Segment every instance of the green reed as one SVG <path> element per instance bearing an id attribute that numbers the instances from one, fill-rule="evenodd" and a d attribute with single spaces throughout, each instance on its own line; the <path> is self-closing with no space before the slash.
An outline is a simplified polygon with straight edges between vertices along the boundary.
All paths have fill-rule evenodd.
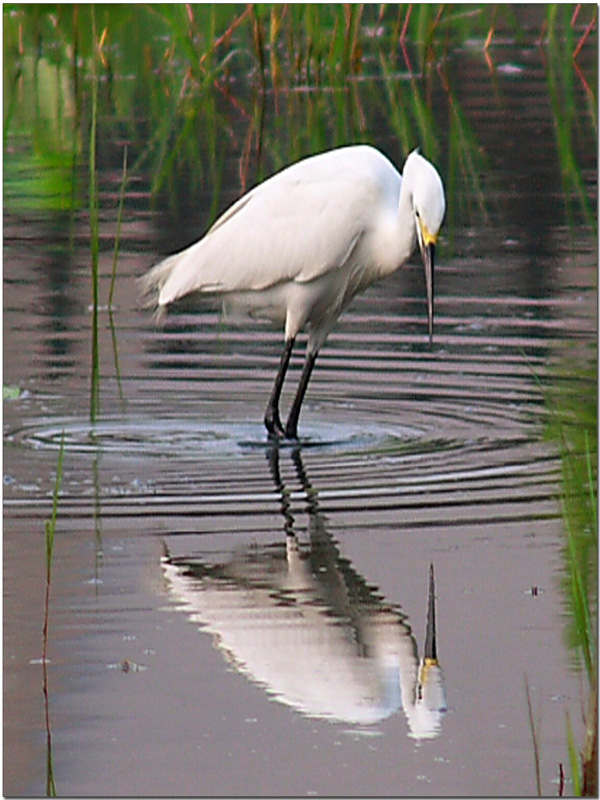
<path id="1" fill-rule="evenodd" d="M 52 511 L 50 519 L 45 522 L 45 551 L 46 573 L 43 628 L 42 633 L 42 656 L 43 686 L 46 738 L 46 796 L 57 796 L 52 755 L 52 734 L 50 721 L 49 700 L 48 655 L 50 598 L 55 536 L 60 490 L 62 482 L 64 457 L 64 431 L 62 432 L 53 493 Z"/>
<path id="2" fill-rule="evenodd" d="M 564 365 L 563 377 L 558 377 L 545 397 L 550 414 L 545 436 L 556 444 L 561 460 L 560 502 L 564 527 L 562 592 L 567 613 L 566 637 L 577 668 L 583 671 L 587 678 L 586 728 L 585 741 L 580 753 L 575 745 L 570 720 L 567 718 L 567 744 L 575 794 L 597 796 L 597 663 L 598 583 L 597 560 L 598 556 L 597 481 L 597 364 L 585 369 L 571 361 Z"/>
<path id="3" fill-rule="evenodd" d="M 457 191 L 451 209 L 462 203 L 461 214 L 485 214 L 480 143 L 463 110 L 445 62 L 449 50 L 466 42 L 479 42 L 492 70 L 496 36 L 511 36 L 519 42 L 523 36 L 517 8 L 506 5 L 403 4 L 394 6 L 363 4 L 202 5 L 178 4 L 75 6 L 58 4 L 51 13 L 42 6 L 17 6 L 18 13 L 4 13 L 4 74 L 15 78 L 7 84 L 4 125 L 6 135 L 19 127 L 26 108 L 19 104 L 18 76 L 26 76 L 28 54 L 35 54 L 38 75 L 42 62 L 51 63 L 62 77 L 54 114 L 59 129 L 66 130 L 63 107 L 65 76 L 70 74 L 77 119 L 88 102 L 95 131 L 100 101 L 104 104 L 102 120 L 115 118 L 130 142 L 133 172 L 142 165 L 151 172 L 153 195 L 164 192 L 171 202 L 177 202 L 169 188 L 185 173 L 194 192 L 218 179 L 228 137 L 242 155 L 241 185 L 318 148 L 372 139 L 372 120 L 384 113 L 400 140 L 402 155 L 418 144 L 429 157 L 436 158 L 449 131 L 448 148 L 453 176 L 465 176 L 470 191 Z M 553 98 L 557 125 L 557 146 L 566 194 L 576 194 L 590 225 L 593 220 L 577 160 L 577 126 L 582 124 L 572 57 L 578 39 L 571 24 L 574 6 L 549 5 L 539 12 L 540 42 L 547 42 L 548 86 Z M 441 88 L 449 107 L 449 126 L 432 103 L 436 88 Z M 264 115 L 274 115 L 278 141 L 264 142 Z M 241 139 L 230 129 L 232 115 L 248 128 Z M 595 94 L 587 87 L 588 119 L 595 119 Z M 28 108 L 37 108 L 49 93 L 40 86 Z M 91 98 L 86 98 L 86 74 L 92 74 Z M 319 101 L 291 95 L 311 93 L 319 90 Z M 217 191 L 211 193 L 215 212 L 222 207 Z M 149 118 L 153 121 L 150 134 L 137 121 Z M 354 78 L 374 77 L 367 90 Z M 589 9 L 583 6 L 581 25 L 589 25 Z M 90 171 L 97 154 L 90 136 Z M 112 80 L 112 76 L 136 75 L 136 81 Z M 92 392 L 92 415 L 97 411 L 98 397 Z M 91 205 L 94 201 L 94 178 L 90 172 Z M 255 177 L 248 173 L 250 163 L 257 164 Z M 105 39 L 105 48 L 99 49 L 99 31 Z M 398 78 L 398 70 L 408 70 L 405 79 Z M 103 80 L 100 98 L 97 81 Z"/>
<path id="4" fill-rule="evenodd" d="M 59 496 L 62 481 L 64 458 L 64 432 L 63 431 L 60 444 L 55 482 L 53 492 L 53 500 L 51 518 L 45 522 L 45 535 L 46 589 L 44 612 L 43 641 L 43 647 L 42 658 L 45 662 L 47 653 L 49 603 L 53 561 L 56 524 L 58 512 Z"/>
<path id="5" fill-rule="evenodd" d="M 127 180 L 127 156 L 128 150 L 126 145 L 123 150 L 123 161 L 122 176 L 119 194 L 115 239 L 113 261 L 111 275 L 111 279 L 109 291 L 109 309 L 112 309 L 116 279 L 117 267 L 119 252 L 123 210 Z"/>
<path id="6" fill-rule="evenodd" d="M 398 41 L 416 48 L 415 72 L 422 71 L 426 61 L 435 63 L 445 56 L 450 47 L 478 40 L 493 47 L 496 36 L 502 33 L 520 40 L 523 34 L 516 9 L 508 5 L 472 4 L 464 7 L 445 4 L 406 4 L 383 6 L 368 4 L 265 4 L 244 6 L 237 4 L 178 4 L 75 6 L 59 4 L 46 12 L 42 6 L 17 6 L 18 14 L 5 13 L 5 65 L 15 64 L 14 54 L 24 42 L 26 48 L 44 42 L 52 43 L 51 58 L 55 63 L 68 63 L 77 56 L 90 60 L 97 44 L 91 35 L 93 15 L 99 30 L 106 30 L 113 52 L 103 54 L 115 74 L 135 74 L 140 81 L 169 89 L 173 93 L 207 89 L 213 81 L 232 73 L 258 74 L 266 89 L 297 85 L 326 86 L 341 85 L 348 78 L 371 68 L 364 58 L 370 37 L 387 57 L 399 53 Z M 553 36 L 559 24 L 571 56 L 576 42 L 570 21 L 575 5 L 565 5 L 559 16 L 556 4 L 548 4 L 540 14 L 540 39 L 545 30 Z M 113 88 L 122 101 L 127 94 L 132 98 L 140 89 L 127 83 Z M 127 42 L 127 47 L 113 47 L 120 42 Z"/>
<path id="7" fill-rule="evenodd" d="M 91 121 L 89 139 L 89 212 L 91 259 L 92 304 L 92 349 L 91 372 L 90 405 L 90 420 L 95 423 L 99 410 L 100 373 L 99 358 L 99 208 L 97 160 L 96 156 L 97 138 L 98 90 L 98 61 L 96 44 L 97 38 L 95 8 L 92 4 L 91 11 L 93 48 L 91 62 L 92 93 L 91 104 Z"/>
<path id="8" fill-rule="evenodd" d="M 113 313 L 114 309 L 114 294 L 116 286 L 117 268 L 119 254 L 123 211 L 127 181 L 127 156 L 128 150 L 126 145 L 123 150 L 123 161 L 121 185 L 120 184 L 116 228 L 111 280 L 109 289 L 108 310 L 109 323 L 110 327 L 113 351 L 115 370 L 120 399 L 124 403 L 124 397 L 118 353 L 117 339 Z"/>
<path id="9" fill-rule="evenodd" d="M 540 731 L 541 721 L 539 715 L 534 719 L 533 707 L 529 683 L 527 676 L 525 676 L 525 690 L 527 705 L 529 725 L 532 739 L 535 772 L 537 796 L 542 797 L 541 782 L 541 760 L 539 744 Z"/>
<path id="10" fill-rule="evenodd" d="M 573 59 L 575 44 L 572 27 L 569 23 L 570 7 L 553 4 L 549 7 L 547 21 L 548 40 L 547 79 L 550 99 L 554 116 L 558 156 L 561 172 L 566 209 L 572 229 L 575 223 L 573 208 L 574 198 L 586 223 L 595 231 L 597 230 L 596 208 L 588 194 L 579 164 L 575 155 L 576 150 L 575 143 L 580 127 L 585 124 L 592 125 L 595 131 L 596 122 L 595 115 L 582 117 L 577 106 L 575 81 L 577 77 Z M 557 32 L 559 13 L 564 17 L 560 26 L 561 36 Z M 587 91 L 592 92 L 587 83 Z"/>

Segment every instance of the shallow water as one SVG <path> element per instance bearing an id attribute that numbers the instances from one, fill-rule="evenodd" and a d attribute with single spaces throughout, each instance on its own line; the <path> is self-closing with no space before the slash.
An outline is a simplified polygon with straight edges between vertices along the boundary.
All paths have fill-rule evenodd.
<path id="1" fill-rule="evenodd" d="M 563 215 L 551 121 L 546 106 L 537 109 L 538 148 L 519 154 L 533 123 L 519 114 L 522 98 L 542 93 L 542 74 L 533 66 L 515 85 L 509 70 L 497 73 L 501 101 L 478 107 L 488 76 L 484 61 L 464 93 L 474 98 L 472 114 L 494 166 L 487 200 L 494 211 L 485 224 L 455 223 L 438 248 L 435 341 L 428 347 L 421 272 L 415 263 L 355 300 L 331 335 L 318 360 L 302 414 L 299 445 L 274 448 L 267 443 L 261 420 L 281 348 L 281 334 L 259 323 L 237 326 L 207 307 L 173 313 L 162 330 L 138 304 L 135 279 L 156 260 L 202 233 L 189 227 L 193 202 L 209 208 L 209 195 L 193 198 L 174 226 L 171 212 L 149 211 L 149 196 L 142 190 L 125 216 L 114 309 L 100 314 L 100 416 L 90 423 L 90 297 L 86 216 L 77 215 L 69 244 L 61 217 L 38 212 L 26 217 L 5 205 L 4 284 L 4 512 L 5 795 L 44 792 L 46 748 L 40 659 L 44 572 L 44 520 L 48 518 L 61 436 L 66 447 L 52 588 L 49 680 L 54 768 L 59 795 L 522 795 L 535 793 L 535 765 L 526 696 L 527 682 L 539 728 L 543 793 L 557 794 L 559 763 L 567 765 L 566 713 L 581 739 L 581 687 L 563 640 L 564 618 L 560 589 L 562 524 L 557 496 L 561 462 L 542 434 L 547 417 L 543 391 L 557 371 L 569 374 L 573 394 L 596 391 L 574 369 L 595 359 L 597 258 L 595 235 L 582 221 L 569 229 Z M 425 659 L 430 565 L 434 564 L 437 664 Z M 101 297 L 106 299 L 113 258 L 107 221 L 101 256 Z M 101 176 L 105 219 L 118 186 L 118 173 L 106 167 Z M 534 61 L 532 52 L 505 48 L 505 63 Z M 557 194 L 541 204 L 531 186 L 555 185 Z M 287 386 L 298 377 L 302 357 L 295 355 Z M 582 158 L 591 185 L 596 159 Z"/>

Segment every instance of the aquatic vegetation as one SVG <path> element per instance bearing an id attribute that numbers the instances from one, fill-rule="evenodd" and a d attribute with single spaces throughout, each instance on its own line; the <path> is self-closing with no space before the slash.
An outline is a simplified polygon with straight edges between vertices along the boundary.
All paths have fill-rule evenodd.
<path id="1" fill-rule="evenodd" d="M 119 396 L 123 404 L 125 400 L 120 369 L 116 329 L 114 321 L 114 294 L 116 285 L 117 271 L 117 267 L 119 256 L 123 210 L 127 184 L 127 146 L 125 145 L 123 152 L 123 167 L 121 185 L 120 184 L 115 238 L 113 259 L 108 301 L 108 314 L 112 341 L 115 371 L 119 392 Z"/>
<path id="2" fill-rule="evenodd" d="M 66 158 L 60 171 L 41 171 L 62 179 L 65 188 L 51 191 L 53 197 L 77 196 L 69 168 L 86 148 L 86 118 L 95 113 L 113 130 L 99 142 L 98 158 L 104 163 L 115 141 L 128 141 L 132 171 L 151 165 L 152 191 L 169 197 L 174 175 L 186 175 L 192 192 L 210 184 L 214 199 L 213 218 L 219 209 L 219 176 L 228 142 L 241 152 L 240 188 L 311 152 L 353 141 L 370 141 L 381 113 L 390 119 L 404 156 L 418 144 L 429 158 L 448 152 L 448 174 L 465 174 L 471 192 L 455 192 L 457 202 L 471 194 L 479 211 L 482 205 L 480 142 L 461 105 L 448 57 L 453 47 L 465 47 L 494 71 L 494 49 L 502 37 L 522 39 L 524 20 L 530 25 L 535 13 L 509 6 L 476 5 L 461 7 L 433 4 L 386 6 L 339 4 L 226 5 L 154 4 L 146 6 L 5 6 L 4 19 L 6 91 L 4 105 L 5 142 L 18 132 L 33 132 L 36 158 Z M 591 37 L 577 41 L 572 8 L 550 5 L 535 12 L 547 52 L 548 82 L 556 110 L 558 149 L 566 181 L 583 198 L 576 143 L 569 132 L 582 120 L 574 76 L 585 73 L 589 119 L 595 121 L 593 78 L 579 63 L 592 44 Z M 579 31 L 589 28 L 589 10 L 584 8 L 576 22 Z M 276 119 L 276 137 L 271 136 L 264 117 Z M 578 43 L 578 63 L 571 57 Z M 148 106 L 153 125 L 148 133 Z M 565 84 L 558 93 L 557 80 Z"/>
<path id="3" fill-rule="evenodd" d="M 92 324 L 91 328 L 92 350 L 90 404 L 90 418 L 93 423 L 96 419 L 99 411 L 100 376 L 99 367 L 99 322 L 98 318 L 99 308 L 99 214 L 98 183 L 98 171 L 96 154 L 97 132 L 98 92 L 97 51 L 94 47 L 92 58 L 92 107 L 89 140 L 89 206 L 92 292 Z M 95 9 L 91 6 L 93 43 L 96 41 L 96 26 Z"/>
<path id="4" fill-rule="evenodd" d="M 52 577 L 52 569 L 54 554 L 54 546 L 59 499 L 59 495 L 62 482 L 64 455 L 64 431 L 60 445 L 52 501 L 52 511 L 50 519 L 45 522 L 46 574 L 46 582 L 44 608 L 44 618 L 42 636 L 42 654 L 43 686 L 46 738 L 46 796 L 57 796 L 52 755 L 52 735 L 50 721 L 49 704 L 48 657 L 49 625 L 50 596 Z"/>
<path id="5" fill-rule="evenodd" d="M 576 99 L 577 95 L 574 83 L 577 76 L 576 71 L 573 67 L 572 53 L 574 48 L 572 27 L 567 23 L 559 27 L 566 35 L 558 35 L 558 14 L 568 12 L 568 7 L 553 5 L 548 14 L 548 41 L 546 66 L 549 94 L 554 115 L 558 154 L 566 208 L 572 226 L 574 221 L 573 205 L 576 203 L 585 222 L 596 231 L 595 199 L 591 197 L 576 157 L 575 141 L 581 134 L 581 129 L 586 123 L 596 126 L 596 112 L 589 116 L 580 114 Z M 588 92 L 592 94 L 590 107 L 597 108 L 597 101 L 588 85 Z"/>
<path id="6" fill-rule="evenodd" d="M 597 663 L 598 585 L 597 562 L 598 555 L 597 524 L 597 369 L 595 364 L 585 369 L 571 362 L 564 366 L 559 377 L 554 381 L 547 397 L 550 414 L 546 435 L 558 448 L 561 461 L 561 474 L 560 503 L 564 522 L 563 569 L 561 584 L 567 615 L 566 638 L 576 669 L 583 670 L 587 678 L 587 697 L 584 701 L 585 712 L 586 739 L 580 754 L 575 746 L 570 720 L 567 721 L 567 736 L 574 790 L 576 794 L 596 796 L 597 792 Z"/>

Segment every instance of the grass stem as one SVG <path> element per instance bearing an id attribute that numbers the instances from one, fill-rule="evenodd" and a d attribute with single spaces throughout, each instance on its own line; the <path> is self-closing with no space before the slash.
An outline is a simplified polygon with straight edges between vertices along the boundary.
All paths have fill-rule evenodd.
<path id="1" fill-rule="evenodd" d="M 57 795 L 54 774 L 52 754 L 52 737 L 49 708 L 49 684 L 47 667 L 50 597 L 52 570 L 56 524 L 60 489 L 62 482 L 64 454 L 64 431 L 63 431 L 60 447 L 53 494 L 53 502 L 51 518 L 45 523 L 46 580 L 44 610 L 44 619 L 42 635 L 42 656 L 43 686 L 46 738 L 46 794 L 53 797 Z"/>
<path id="2" fill-rule="evenodd" d="M 97 125 L 98 85 L 96 28 L 95 7 L 92 3 L 91 9 L 92 27 L 92 113 L 90 131 L 89 156 L 89 210 L 91 245 L 92 314 L 92 354 L 91 377 L 90 406 L 90 420 L 95 423 L 99 410 L 99 383 L 100 379 L 99 364 L 99 322 L 98 318 L 99 304 L 99 220 L 98 197 L 98 181 L 96 157 Z"/>
<path id="3" fill-rule="evenodd" d="M 119 199 L 117 217 L 117 222 L 112 270 L 111 275 L 111 281 L 109 291 L 109 309 L 112 309 L 114 293 L 116 282 L 116 275 L 119 252 L 122 222 L 123 211 L 125 192 L 127 180 L 127 162 L 128 152 L 127 145 L 125 145 L 123 155 L 123 166 L 122 177 L 119 194 Z"/>
<path id="4" fill-rule="evenodd" d="M 533 717 L 533 711 L 528 679 L 525 675 L 525 686 L 528 714 L 530 728 L 533 746 L 537 796 L 542 797 L 541 784 L 541 770 L 540 763 L 539 740 L 539 720 L 537 726 Z"/>

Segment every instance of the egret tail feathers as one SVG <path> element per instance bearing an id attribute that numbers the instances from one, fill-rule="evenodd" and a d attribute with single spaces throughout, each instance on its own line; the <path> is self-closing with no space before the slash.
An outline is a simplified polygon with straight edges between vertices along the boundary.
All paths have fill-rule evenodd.
<path id="1" fill-rule="evenodd" d="M 138 279 L 138 283 L 145 307 L 156 308 L 158 314 L 165 314 L 165 306 L 160 303 L 160 293 L 172 272 L 179 258 L 179 253 L 165 259 L 153 267 L 145 274 Z"/>

